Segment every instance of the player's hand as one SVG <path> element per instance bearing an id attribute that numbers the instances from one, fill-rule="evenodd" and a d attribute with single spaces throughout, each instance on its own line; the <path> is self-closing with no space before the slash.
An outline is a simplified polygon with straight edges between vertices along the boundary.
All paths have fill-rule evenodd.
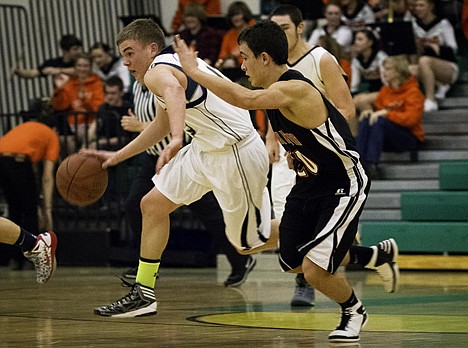
<path id="1" fill-rule="evenodd" d="M 183 69 L 185 73 L 190 74 L 198 69 L 198 64 L 197 60 L 198 52 L 195 52 L 192 48 L 188 47 L 184 40 L 179 37 L 181 36 L 176 35 L 172 46 L 175 52 L 179 55 L 179 59 Z"/>
<path id="2" fill-rule="evenodd" d="M 120 161 L 118 158 L 118 152 L 114 151 L 109 151 L 90 149 L 81 149 L 79 152 L 86 155 L 91 156 L 97 157 L 103 161 L 102 166 L 103 169 L 107 169 L 109 167 L 117 165 Z"/>
<path id="3" fill-rule="evenodd" d="M 181 149 L 182 145 L 182 140 L 176 139 L 173 138 L 165 147 L 163 151 L 160 154 L 157 161 L 156 166 L 156 174 L 159 174 L 160 170 L 174 157 L 175 157 L 179 150 Z"/>
<path id="4" fill-rule="evenodd" d="M 145 127 L 143 123 L 136 116 L 132 111 L 131 109 L 128 109 L 128 115 L 122 116 L 121 121 L 121 125 L 124 130 L 131 132 L 142 132 Z"/>
<path id="5" fill-rule="evenodd" d="M 280 157 L 279 150 L 279 143 L 276 139 L 269 139 L 267 136 L 265 144 L 267 149 L 270 164 L 274 163 L 279 161 Z"/>

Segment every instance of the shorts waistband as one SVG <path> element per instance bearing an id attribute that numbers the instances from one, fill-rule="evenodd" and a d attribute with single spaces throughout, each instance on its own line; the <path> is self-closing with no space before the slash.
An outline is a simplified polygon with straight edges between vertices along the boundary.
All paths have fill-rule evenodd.
<path id="1" fill-rule="evenodd" d="M 16 161 L 19 162 L 23 162 L 29 160 L 29 156 L 25 154 L 16 153 L 10 152 L 0 152 L 0 157 L 7 157 L 12 158 Z"/>

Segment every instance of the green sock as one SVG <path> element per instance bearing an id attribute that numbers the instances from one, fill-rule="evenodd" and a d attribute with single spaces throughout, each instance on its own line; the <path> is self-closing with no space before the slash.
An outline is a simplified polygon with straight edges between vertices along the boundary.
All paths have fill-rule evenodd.
<path id="1" fill-rule="evenodd" d="M 136 278 L 136 282 L 148 287 L 154 288 L 160 264 L 160 260 L 154 260 L 144 259 L 140 258 L 139 263 L 138 270 Z"/>

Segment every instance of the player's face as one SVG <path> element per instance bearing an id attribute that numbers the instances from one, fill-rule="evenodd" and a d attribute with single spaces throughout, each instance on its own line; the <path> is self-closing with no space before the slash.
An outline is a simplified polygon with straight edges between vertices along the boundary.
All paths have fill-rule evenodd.
<path id="1" fill-rule="evenodd" d="M 147 45 L 139 41 L 135 40 L 126 40 L 119 45 L 119 50 L 124 60 L 124 64 L 135 78 L 135 79 L 141 83 L 144 83 L 144 76 L 152 62 L 157 53 L 157 45 L 154 43 Z"/>
<path id="2" fill-rule="evenodd" d="M 278 15 L 273 17 L 272 15 L 271 20 L 276 23 L 282 27 L 286 35 L 288 44 L 288 52 L 292 52 L 302 38 L 301 37 L 302 31 L 302 27 L 297 27 L 292 21 L 289 15 Z"/>
<path id="3" fill-rule="evenodd" d="M 240 54 L 243 59 L 241 67 L 253 87 L 263 87 L 262 85 L 264 70 L 263 60 L 260 55 L 256 58 L 253 53 L 244 41 L 240 45 Z"/>

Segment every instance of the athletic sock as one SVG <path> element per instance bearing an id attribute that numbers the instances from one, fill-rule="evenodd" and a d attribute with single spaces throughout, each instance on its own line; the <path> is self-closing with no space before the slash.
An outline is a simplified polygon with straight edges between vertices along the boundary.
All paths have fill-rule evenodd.
<path id="1" fill-rule="evenodd" d="M 37 237 L 31 233 L 22 228 L 20 228 L 20 234 L 18 240 L 13 245 L 21 247 L 23 251 L 31 251 L 34 247 L 36 243 Z"/>
<path id="2" fill-rule="evenodd" d="M 349 251 L 350 255 L 350 260 L 349 264 L 358 264 L 364 266 L 364 267 L 368 265 L 373 255 L 374 251 L 371 247 L 352 246 Z"/>
<path id="3" fill-rule="evenodd" d="M 339 303 L 342 309 L 349 308 L 355 305 L 358 301 L 357 297 L 355 296 L 354 291 L 353 291 L 349 299 L 343 303 Z"/>
<path id="4" fill-rule="evenodd" d="M 140 258 L 139 263 L 138 270 L 136 278 L 136 282 L 148 287 L 154 288 L 159 268 L 160 263 L 160 259 L 154 260 Z"/>

